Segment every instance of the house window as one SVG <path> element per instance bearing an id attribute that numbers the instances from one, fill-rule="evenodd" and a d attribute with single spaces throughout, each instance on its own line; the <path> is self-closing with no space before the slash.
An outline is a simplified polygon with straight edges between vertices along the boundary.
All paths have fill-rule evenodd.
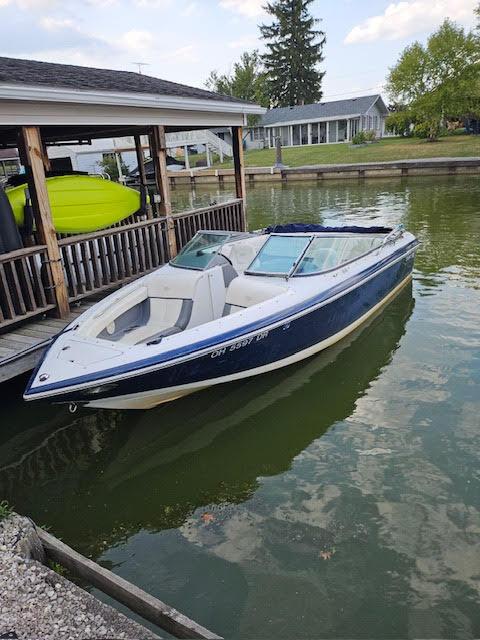
<path id="1" fill-rule="evenodd" d="M 319 132 L 319 143 L 325 143 L 327 142 L 326 133 L 326 122 L 322 122 L 318 124 Z"/>
<path id="2" fill-rule="evenodd" d="M 318 144 L 319 140 L 319 128 L 318 123 L 313 123 L 311 126 L 312 131 L 311 134 L 311 143 L 314 144 Z"/>
<path id="3" fill-rule="evenodd" d="M 302 124 L 301 127 L 301 144 L 303 145 L 307 145 L 308 143 L 308 125 L 306 124 Z"/>
<path id="4" fill-rule="evenodd" d="M 295 125 L 291 128 L 293 128 L 293 140 L 292 144 L 295 145 L 299 145 L 300 143 L 300 125 Z"/>
<path id="5" fill-rule="evenodd" d="M 264 132 L 263 127 L 252 127 L 250 130 L 250 137 L 251 141 L 259 141 L 264 139 Z"/>
<path id="6" fill-rule="evenodd" d="M 329 123 L 328 136 L 328 142 L 331 143 L 337 142 L 337 121 L 330 121 Z"/>
<path id="7" fill-rule="evenodd" d="M 338 123 L 338 136 L 337 141 L 340 142 L 345 141 L 347 138 L 347 120 L 339 120 Z"/>
<path id="8" fill-rule="evenodd" d="M 285 126 L 281 127 L 281 142 L 282 146 L 286 146 L 290 144 L 289 135 L 289 126 Z"/>

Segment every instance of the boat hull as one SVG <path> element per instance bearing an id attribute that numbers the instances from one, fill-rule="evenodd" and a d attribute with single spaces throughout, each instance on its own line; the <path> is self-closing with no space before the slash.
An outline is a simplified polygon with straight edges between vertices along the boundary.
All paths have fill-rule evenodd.
<path id="1" fill-rule="evenodd" d="M 50 398 L 55 402 L 73 402 L 99 408 L 146 409 L 213 385 L 261 374 L 294 363 L 311 356 L 340 340 L 358 327 L 387 302 L 410 280 L 415 250 L 413 249 L 402 257 L 380 271 L 362 280 L 355 286 L 328 299 L 319 305 L 313 306 L 284 320 L 224 343 L 217 344 L 213 349 L 169 363 L 164 363 L 155 369 L 151 365 L 147 371 L 125 372 L 125 377 L 104 382 L 96 381 L 90 385 L 61 392 Z"/>

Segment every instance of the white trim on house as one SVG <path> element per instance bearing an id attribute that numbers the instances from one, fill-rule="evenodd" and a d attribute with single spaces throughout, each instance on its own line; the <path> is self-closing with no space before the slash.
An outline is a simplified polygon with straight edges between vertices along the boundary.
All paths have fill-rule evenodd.
<path id="1" fill-rule="evenodd" d="M 284 122 L 281 121 L 273 123 L 269 123 L 268 125 L 263 125 L 266 130 L 273 127 L 290 126 L 313 123 L 318 123 L 330 121 L 345 120 L 357 118 L 361 117 L 364 114 L 350 114 L 343 116 L 334 116 L 318 118 L 311 118 L 299 120 L 286 121 Z"/>
<path id="2" fill-rule="evenodd" d="M 257 105 L 247 103 L 166 95 L 139 93 L 87 90 L 78 90 L 45 86 L 1 83 L 0 88 L 0 100 L 22 100 L 26 101 L 105 105 L 162 109 L 176 109 L 241 114 L 264 114 L 266 109 Z"/>
<path id="3" fill-rule="evenodd" d="M 69 103 L 40 101 L 36 102 L 30 102 L 25 99 L 17 100 L 2 100 L 0 95 L 0 125 L 18 126 L 27 125 L 53 125 L 58 126 L 81 125 L 108 126 L 112 125 L 139 126 L 146 126 L 157 125 L 182 127 L 197 126 L 203 128 L 223 126 L 243 126 L 245 121 L 244 112 L 235 112 L 185 109 L 179 104 L 176 109 L 135 107 L 113 105 Z"/>

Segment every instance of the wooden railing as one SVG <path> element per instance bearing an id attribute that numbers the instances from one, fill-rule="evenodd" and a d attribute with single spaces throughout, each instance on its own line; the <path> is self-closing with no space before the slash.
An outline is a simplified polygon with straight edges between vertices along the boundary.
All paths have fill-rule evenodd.
<path id="1" fill-rule="evenodd" d="M 30 248 L 21 249 L 0 255 L 0 328 L 30 317 L 44 313 L 49 310 L 55 308 L 50 268 L 45 245 L 38 245 Z"/>
<path id="2" fill-rule="evenodd" d="M 88 234 L 73 236 L 59 240 L 68 289 L 69 300 L 74 301 L 117 284 L 122 284 L 149 272 L 163 264 L 169 259 L 166 232 L 166 219 L 155 219 Z"/>
<path id="3" fill-rule="evenodd" d="M 127 282 L 156 269 L 170 259 L 168 243 L 166 218 L 153 218 L 92 233 L 63 237 L 58 239 L 70 303 L 93 294 Z M 0 255 L 0 329 L 8 325 L 55 308 L 50 267 L 44 244 Z M 240 231 L 244 230 L 245 221 L 242 199 L 177 214 L 172 217 L 178 250 L 188 242 L 199 229 L 212 230 L 216 229 Z"/>
<path id="4" fill-rule="evenodd" d="M 243 231 L 245 228 L 245 222 L 243 204 L 242 199 L 238 199 L 228 202 L 177 214 L 173 217 L 177 243 L 179 249 L 185 245 L 195 234 L 199 230 L 222 230 Z"/>

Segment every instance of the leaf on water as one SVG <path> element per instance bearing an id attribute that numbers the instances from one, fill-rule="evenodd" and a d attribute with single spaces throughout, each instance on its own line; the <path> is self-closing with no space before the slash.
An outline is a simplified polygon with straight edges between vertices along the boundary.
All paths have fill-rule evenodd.
<path id="1" fill-rule="evenodd" d="M 207 513 L 203 513 L 201 517 L 202 521 L 206 524 L 208 524 L 215 521 L 215 516 L 211 513 L 205 512 Z"/>
<path id="2" fill-rule="evenodd" d="M 321 551 L 319 555 L 320 555 L 320 558 L 324 560 L 330 560 L 335 553 L 334 549 L 330 551 Z"/>

